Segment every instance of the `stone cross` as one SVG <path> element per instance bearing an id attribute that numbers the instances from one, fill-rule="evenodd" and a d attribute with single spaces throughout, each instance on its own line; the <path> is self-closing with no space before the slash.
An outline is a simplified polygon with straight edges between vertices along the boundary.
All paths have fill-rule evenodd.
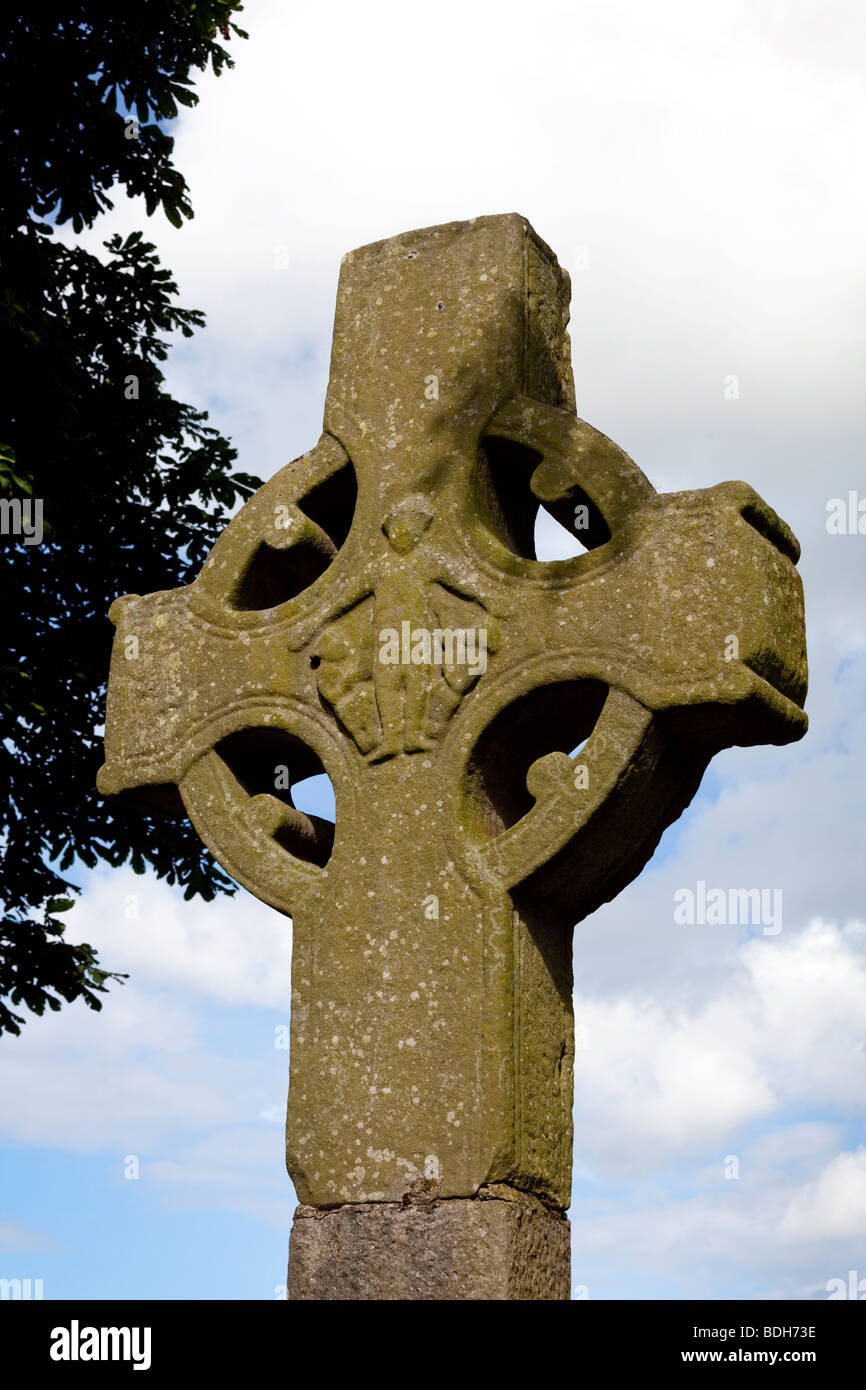
<path id="1" fill-rule="evenodd" d="M 797 540 L 745 482 L 661 496 L 622 449 L 576 416 L 567 332 L 569 283 L 553 254 L 521 216 L 504 214 L 410 232 L 347 254 L 341 268 L 323 433 L 315 448 L 273 476 L 229 523 L 194 583 L 177 590 L 117 599 L 101 789 L 184 808 L 207 846 L 232 878 L 294 921 L 287 1162 L 300 1202 L 291 1238 L 290 1298 L 568 1298 L 573 1066 L 571 927 L 633 880 L 695 792 L 712 754 L 731 744 L 788 743 L 805 733 L 805 642 Z M 571 560 L 538 561 L 532 536 L 542 506 L 586 546 Z M 290 785 L 324 769 L 335 788 L 336 826 L 294 808 Z"/>

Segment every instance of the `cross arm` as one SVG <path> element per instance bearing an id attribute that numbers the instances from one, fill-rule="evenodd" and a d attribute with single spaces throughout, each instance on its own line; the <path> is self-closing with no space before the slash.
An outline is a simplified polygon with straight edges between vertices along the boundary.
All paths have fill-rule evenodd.
<path id="1" fill-rule="evenodd" d="M 787 743 L 802 737 L 808 724 L 803 708 L 807 676 L 802 586 L 795 566 L 800 550 L 791 531 L 753 489 L 738 481 L 679 494 L 657 495 L 624 452 L 568 412 L 517 399 L 496 417 L 495 428 L 539 452 L 530 483 L 535 495 L 572 505 L 575 495 L 587 496 L 596 512 L 596 545 L 584 556 L 547 565 L 507 555 L 508 581 L 496 610 L 503 631 L 500 692 L 475 719 L 487 723 L 510 702 L 537 691 L 575 681 L 601 682 L 609 691 L 600 718 L 578 759 L 556 750 L 533 761 L 525 778 L 533 806 L 519 820 L 472 849 L 476 864 L 513 890 L 530 887 L 537 901 L 555 901 L 567 916 L 579 881 L 581 915 L 619 891 L 645 864 L 666 825 L 684 810 L 713 754 L 731 744 Z M 632 845 L 628 861 L 611 870 L 604 846 L 614 840 Z M 617 819 L 628 817 L 627 835 Z M 534 622 L 523 621 L 530 606 Z"/>

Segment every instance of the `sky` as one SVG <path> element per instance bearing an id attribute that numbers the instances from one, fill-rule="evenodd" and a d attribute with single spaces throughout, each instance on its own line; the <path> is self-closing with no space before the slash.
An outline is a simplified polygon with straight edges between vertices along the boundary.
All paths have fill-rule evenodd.
<path id="1" fill-rule="evenodd" d="M 233 73 L 199 81 L 200 104 L 175 123 L 176 161 L 189 182 L 196 219 L 179 231 L 125 199 L 82 242 L 143 226 L 177 277 L 183 304 L 205 310 L 208 326 L 172 351 L 167 384 L 177 397 L 203 407 L 239 449 L 239 465 L 266 478 L 316 442 L 321 424 L 339 260 L 348 249 L 413 228 L 502 211 L 523 213 L 572 274 L 571 334 L 578 413 L 620 443 L 662 492 L 747 479 L 800 537 L 810 663 L 809 734 L 800 744 L 724 751 L 638 881 L 575 928 L 575 1157 L 571 1214 L 576 1298 L 824 1299 L 831 1279 L 866 1278 L 866 915 L 862 889 L 866 747 L 866 535 L 828 531 L 833 500 L 866 495 L 862 398 L 866 276 L 863 252 L 866 11 L 854 0 L 724 0 L 702 7 L 685 0 L 464 3 L 299 6 L 251 0 Z M 131 974 L 95 1015 L 79 1004 L 32 1023 L 0 1049 L 0 1276 L 43 1279 L 44 1297 L 272 1298 L 283 1295 L 293 1193 L 282 1164 L 292 923 L 248 895 L 193 904 L 153 877 L 105 867 L 78 875 L 84 890 L 67 929 L 98 947 L 104 965 Z M 781 913 L 775 925 L 689 925 L 674 920 L 675 893 L 698 886 L 779 890 Z M 558 554 L 553 529 L 540 532 L 541 555 Z"/>

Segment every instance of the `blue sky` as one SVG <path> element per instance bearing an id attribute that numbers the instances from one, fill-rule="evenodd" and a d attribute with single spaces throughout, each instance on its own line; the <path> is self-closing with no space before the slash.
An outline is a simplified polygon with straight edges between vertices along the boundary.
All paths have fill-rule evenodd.
<path id="1" fill-rule="evenodd" d="M 862 418 L 863 334 L 863 12 L 855 3 L 759 0 L 700 7 L 683 0 L 538 1 L 528 18 L 517 4 L 296 8 L 253 0 L 234 73 L 200 83 L 201 105 L 176 123 L 177 161 L 190 183 L 197 218 L 179 232 L 128 203 L 103 220 L 86 244 L 143 224 L 180 283 L 182 303 L 205 309 L 209 325 L 173 352 L 168 384 L 236 441 L 241 466 L 266 477 L 315 443 L 320 428 L 339 258 L 355 246 L 417 226 L 512 209 L 525 214 L 573 274 L 572 346 L 579 413 L 629 451 L 660 491 L 746 478 L 791 525 L 802 542 L 810 658 L 809 735 L 798 746 L 725 751 L 639 881 L 575 929 L 576 1089 L 573 1281 L 600 1297 L 826 1297 L 827 1280 L 866 1270 L 866 913 L 863 902 L 866 628 L 863 605 L 866 536 L 827 534 L 827 502 L 865 485 Z M 105 965 L 131 973 L 96 1016 L 78 1005 L 32 1024 L 0 1048 L 0 1276 L 42 1278 L 46 1296 L 272 1298 L 283 1281 L 293 1195 L 281 1157 L 288 1054 L 275 1044 L 288 1017 L 291 923 L 248 896 L 192 905 L 150 876 L 86 870 L 68 930 L 98 945 Z M 778 936 L 734 926 L 677 926 L 673 893 L 697 884 L 782 889 L 785 916 Z M 123 1178 L 128 1155 L 138 1156 L 140 1177 Z"/>

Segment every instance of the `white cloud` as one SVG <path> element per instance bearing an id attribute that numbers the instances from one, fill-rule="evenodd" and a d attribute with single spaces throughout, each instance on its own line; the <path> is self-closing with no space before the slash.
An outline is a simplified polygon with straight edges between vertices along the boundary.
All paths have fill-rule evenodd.
<path id="1" fill-rule="evenodd" d="M 345 2 L 292 10 L 274 0 L 253 0 L 244 12 L 251 40 L 234 45 L 235 71 L 200 82 L 201 105 L 177 123 L 177 158 L 190 183 L 197 217 L 178 234 L 156 217 L 149 224 L 188 301 L 206 309 L 210 327 L 174 361 L 172 381 L 215 404 L 218 422 L 236 429 L 247 464 L 266 474 L 312 443 L 320 423 L 338 260 L 357 245 L 411 228 L 489 212 L 522 211 L 573 270 L 575 375 L 582 410 L 637 457 L 659 484 L 684 487 L 739 473 L 746 446 L 750 477 L 790 507 L 790 457 L 806 435 L 826 441 L 826 410 L 852 425 L 858 418 L 858 328 L 847 307 L 864 276 L 858 233 L 866 194 L 850 171 L 865 94 L 849 62 L 863 24 L 855 5 L 837 6 L 831 26 L 814 7 L 724 1 L 697 14 L 689 0 L 664 0 L 648 8 L 626 0 L 541 1 L 532 9 L 532 43 L 524 44 L 525 10 L 513 0 L 492 9 L 445 0 L 434 11 L 379 0 L 374 14 Z M 141 223 L 140 209 L 124 207 L 97 230 Z M 733 371 L 742 380 L 739 403 L 723 400 L 723 378 Z M 287 268 L 274 266 L 277 248 L 287 252 Z M 765 448 L 767 425 L 778 437 Z"/>
<path id="2" fill-rule="evenodd" d="M 131 992 L 116 990 L 99 1015 L 88 1015 L 80 1004 L 26 1028 L 13 1047 L 0 1054 L 0 1087 L 5 1097 L 0 1134 L 19 1143 L 78 1152 L 138 1153 L 176 1132 L 189 1132 L 212 1123 L 225 1122 L 237 1114 L 237 1099 L 231 1094 L 241 1067 L 206 1055 L 192 1045 L 192 1021 L 166 1009 L 161 1002 L 140 996 L 129 1003 Z M 166 1018 L 172 1027 L 180 1021 L 186 1029 L 185 1045 L 180 1047 L 176 1030 L 166 1042 Z"/>
<path id="3" fill-rule="evenodd" d="M 823 1121 L 808 1121 L 776 1129 L 762 1135 L 749 1145 L 749 1163 L 762 1171 L 767 1171 L 778 1164 L 790 1169 L 811 1165 L 839 1149 L 842 1131 L 839 1125 Z"/>
<path id="4" fill-rule="evenodd" d="M 104 967 L 129 974 L 139 981 L 180 987 L 226 1004 L 248 1004 L 264 1008 L 287 1008 L 290 994 L 291 922 L 241 889 L 233 898 L 222 896 L 207 904 L 198 898 L 185 902 L 180 893 L 150 873 L 140 876 L 125 868 L 94 874 L 79 904 L 68 914 L 69 936 L 87 940 L 97 949 Z"/>
<path id="5" fill-rule="evenodd" d="M 866 1146 L 856 1150 L 840 1153 L 820 1171 L 816 1178 L 798 1191 L 790 1200 L 781 1224 L 781 1234 L 788 1239 L 836 1237 L 848 1235 L 866 1236 Z"/>
<path id="6" fill-rule="evenodd" d="M 576 1051 L 576 1144 L 578 1161 L 606 1174 L 643 1173 L 716 1146 L 725 1154 L 747 1124 L 800 1108 L 825 1108 L 844 1114 L 857 1114 L 866 1090 L 866 1056 L 862 1044 L 862 1022 L 866 1014 L 866 961 L 863 930 L 818 923 L 784 941 L 750 941 L 739 952 L 739 969 L 720 980 L 717 994 L 690 1007 L 675 1006 L 636 989 L 612 999 L 579 995 L 575 1000 L 575 1021 L 587 1044 Z"/>
<path id="7" fill-rule="evenodd" d="M 803 1194 L 824 1186 L 824 1174 L 842 1168 L 854 1155 L 838 1153 L 839 1127 L 815 1122 L 782 1126 L 738 1147 L 739 1171 L 734 1177 L 721 1150 L 714 1164 L 690 1171 L 688 1165 L 667 1182 L 637 1174 L 612 1195 L 594 1198 L 592 1185 L 572 1211 L 574 1284 L 588 1284 L 590 1297 L 650 1297 L 692 1298 L 827 1299 L 827 1281 L 863 1267 L 862 1240 L 857 1213 L 850 1208 L 855 1180 L 835 1185 L 834 1221 L 793 1225 L 789 1213 L 803 1209 Z"/>
<path id="8" fill-rule="evenodd" d="M 266 1107 L 285 1103 L 287 1052 L 275 1050 L 272 1024 L 254 1012 L 246 1046 L 240 1049 L 232 1041 L 224 1048 L 219 1029 L 228 1030 L 228 1014 L 222 1009 L 213 1020 L 181 975 L 182 988 L 167 998 L 164 983 L 157 993 L 152 983 L 174 977 L 171 971 L 152 970 L 146 986 L 137 975 L 125 985 L 112 984 L 99 1012 L 90 1011 L 80 1002 L 32 1022 L 0 1051 L 0 1090 L 5 1098 L 0 1120 L 0 1136 L 16 1143 L 79 1153 L 105 1153 L 117 1156 L 118 1165 L 125 1154 L 154 1155 L 218 1126 L 251 1124 Z M 285 1022 L 286 1000 L 278 1017 Z"/>
<path id="9" fill-rule="evenodd" d="M 102 952 L 104 963 L 132 972 L 128 984 L 112 984 L 98 1014 L 78 1003 L 33 1021 L 0 1051 L 0 1140 L 18 1145 L 95 1157 L 120 1179 L 129 1154 L 139 1159 L 141 1181 L 159 1183 L 164 1202 L 176 1206 L 236 1210 L 287 1231 L 292 1190 L 285 1171 L 281 1129 L 287 1086 L 287 1052 L 274 1047 L 274 1019 L 285 1024 L 289 998 L 284 919 L 241 893 L 236 901 L 193 906 L 188 918 L 180 893 L 150 879 L 134 879 L 146 907 L 138 921 L 114 930 L 116 912 L 125 900 L 132 876 L 123 872 L 110 876 L 94 875 L 80 903 L 81 930 Z M 37 1237 L 0 1223 L 0 1250 L 40 1248 Z M 230 942 L 208 959 L 208 913 L 215 939 L 224 928 Z M 279 931 L 256 930 L 255 920 L 270 915 Z M 229 1010 L 241 1008 L 242 1034 Z M 234 909 L 239 923 L 236 931 L 225 909 Z"/>

